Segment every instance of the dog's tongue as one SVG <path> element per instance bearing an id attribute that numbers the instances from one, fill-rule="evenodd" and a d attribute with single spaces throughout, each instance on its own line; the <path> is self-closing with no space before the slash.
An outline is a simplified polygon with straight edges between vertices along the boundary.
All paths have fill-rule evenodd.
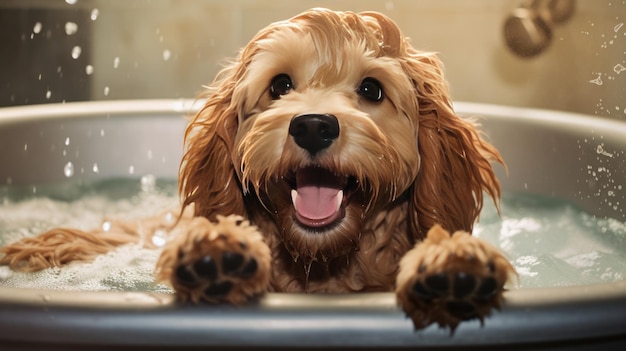
<path id="1" fill-rule="evenodd" d="M 293 204 L 296 211 L 296 217 L 302 224 L 312 227 L 319 227 L 327 225 L 331 223 L 338 218 L 343 198 L 343 184 L 342 179 L 334 175 L 330 172 L 324 169 L 315 167 L 302 168 L 296 172 L 296 181 L 297 187 L 291 193 Z"/>

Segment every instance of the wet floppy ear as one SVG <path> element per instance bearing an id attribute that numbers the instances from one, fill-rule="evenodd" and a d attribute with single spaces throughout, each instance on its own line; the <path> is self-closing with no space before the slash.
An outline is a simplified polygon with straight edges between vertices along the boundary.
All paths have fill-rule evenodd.
<path id="1" fill-rule="evenodd" d="M 442 65 L 438 58 L 432 54 L 418 54 L 414 55 L 410 70 L 414 84 L 419 107 L 418 148 L 421 159 L 421 167 L 412 190 L 409 226 L 414 236 L 421 240 L 433 225 L 439 224 L 451 232 L 459 230 L 471 231 L 483 205 L 483 191 L 493 198 L 498 206 L 501 193 L 500 184 L 495 175 L 491 162 L 504 163 L 498 151 L 482 138 L 475 124 L 456 115 L 453 110 L 446 83 L 443 77 Z"/>
<path id="2" fill-rule="evenodd" d="M 185 152 L 182 159 L 179 174 L 179 192 L 182 198 L 184 208 L 191 204 L 195 204 L 195 215 L 214 220 L 217 214 L 228 215 L 232 214 L 245 215 L 245 210 L 242 191 L 231 156 L 238 125 L 238 104 L 232 101 L 236 85 L 237 67 L 231 67 L 221 73 L 204 106 L 191 121 L 185 133 Z"/>

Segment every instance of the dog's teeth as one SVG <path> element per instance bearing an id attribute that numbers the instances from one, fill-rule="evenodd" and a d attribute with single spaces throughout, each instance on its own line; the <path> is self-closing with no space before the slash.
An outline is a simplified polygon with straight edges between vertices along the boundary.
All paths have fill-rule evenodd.
<path id="1" fill-rule="evenodd" d="M 337 203 L 336 204 L 336 211 L 339 211 L 340 208 L 342 203 L 343 197 L 343 190 L 340 190 L 337 195 L 336 198 Z"/>
<path id="2" fill-rule="evenodd" d="M 293 205 L 295 210 L 297 211 L 296 204 L 296 202 L 298 194 L 296 190 L 294 189 L 292 189 L 291 192 L 291 196 Z"/>

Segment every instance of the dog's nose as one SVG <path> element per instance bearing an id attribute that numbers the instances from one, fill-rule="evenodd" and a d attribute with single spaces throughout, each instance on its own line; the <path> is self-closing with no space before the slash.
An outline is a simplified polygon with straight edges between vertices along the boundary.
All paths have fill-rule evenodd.
<path id="1" fill-rule="evenodd" d="M 330 146 L 334 140 L 338 138 L 339 134 L 339 124 L 337 119 L 334 115 L 326 114 L 306 114 L 293 117 L 290 123 L 289 130 L 289 134 L 292 135 L 297 145 L 308 151 L 312 156 L 320 151 Z"/>

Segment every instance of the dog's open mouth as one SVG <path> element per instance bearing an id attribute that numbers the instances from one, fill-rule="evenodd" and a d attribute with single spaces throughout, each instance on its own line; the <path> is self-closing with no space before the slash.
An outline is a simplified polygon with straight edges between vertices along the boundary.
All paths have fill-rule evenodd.
<path id="1" fill-rule="evenodd" d="M 319 229 L 333 225 L 343 218 L 345 214 L 345 206 L 356 181 L 353 177 L 342 175 L 338 175 L 327 169 L 315 166 L 311 166 L 296 170 L 293 177 L 294 181 L 292 185 L 291 196 L 295 212 L 295 218 L 300 224 L 306 227 Z"/>

